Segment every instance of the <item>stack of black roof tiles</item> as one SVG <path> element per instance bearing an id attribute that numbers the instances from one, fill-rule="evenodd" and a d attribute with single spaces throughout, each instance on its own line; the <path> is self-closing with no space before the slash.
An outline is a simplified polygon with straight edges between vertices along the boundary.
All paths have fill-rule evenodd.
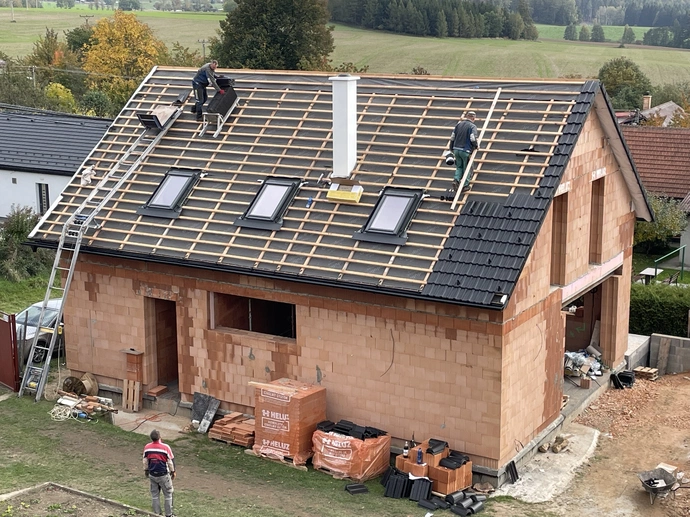
<path id="1" fill-rule="evenodd" d="M 317 429 L 323 432 L 333 432 L 363 440 L 370 438 L 375 438 L 386 435 L 388 432 L 369 426 L 360 426 L 350 421 L 345 420 L 341 420 L 336 423 L 326 420 L 317 424 Z"/>
<path id="2" fill-rule="evenodd" d="M 431 497 L 432 481 L 427 478 L 421 478 L 411 479 L 408 474 L 390 466 L 384 475 L 381 482 L 385 488 L 384 497 L 398 498 L 408 498 L 413 501 L 426 501 Z"/>
<path id="3" fill-rule="evenodd" d="M 440 460 L 440 466 L 450 469 L 456 469 L 461 467 L 467 463 L 471 459 L 466 455 L 457 451 L 451 450 L 448 457 L 444 458 Z"/>

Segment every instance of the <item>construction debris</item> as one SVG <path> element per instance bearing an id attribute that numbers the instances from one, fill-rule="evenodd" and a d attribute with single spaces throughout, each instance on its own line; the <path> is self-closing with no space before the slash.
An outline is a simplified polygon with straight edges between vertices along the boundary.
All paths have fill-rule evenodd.
<path id="1" fill-rule="evenodd" d="M 208 436 L 212 439 L 246 447 L 251 447 L 254 445 L 255 433 L 255 421 L 253 417 L 247 417 L 239 412 L 233 412 L 216 421 L 212 426 L 208 432 Z"/>
<path id="2" fill-rule="evenodd" d="M 51 414 L 55 420 L 65 420 L 69 418 L 82 418 L 89 419 L 93 417 L 118 412 L 113 405 L 112 399 L 89 395 L 87 396 L 78 395 L 74 393 L 61 390 L 56 390 L 60 396 Z"/>
<path id="3" fill-rule="evenodd" d="M 638 366 L 634 370 L 635 376 L 639 378 L 654 381 L 658 379 L 658 369 L 654 368 Z"/>

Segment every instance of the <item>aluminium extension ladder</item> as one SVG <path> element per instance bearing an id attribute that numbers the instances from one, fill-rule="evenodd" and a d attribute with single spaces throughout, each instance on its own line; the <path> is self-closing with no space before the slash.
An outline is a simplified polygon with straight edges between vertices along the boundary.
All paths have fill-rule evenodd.
<path id="1" fill-rule="evenodd" d="M 68 219 L 63 226 L 45 295 L 42 303 L 41 310 L 18 395 L 21 397 L 25 392 L 34 393 L 36 402 L 40 401 L 48 376 L 53 351 L 57 342 L 66 299 L 70 287 L 83 237 L 90 228 L 98 229 L 101 225 L 94 221 L 101 209 L 106 205 L 132 173 L 160 141 L 183 111 L 182 105 L 174 104 L 176 109 L 163 126 L 157 129 L 158 133 L 152 133 L 149 126 L 127 150 L 111 169 L 96 185 L 87 197 Z M 53 325 L 44 325 L 48 303 L 54 296 L 62 300 Z M 40 332 L 51 333 L 50 343 L 46 346 L 38 342 Z M 33 365 L 34 354 L 38 351 L 44 352 L 44 362 Z M 54 287 L 54 281 L 66 271 L 66 275 L 63 287 Z"/>

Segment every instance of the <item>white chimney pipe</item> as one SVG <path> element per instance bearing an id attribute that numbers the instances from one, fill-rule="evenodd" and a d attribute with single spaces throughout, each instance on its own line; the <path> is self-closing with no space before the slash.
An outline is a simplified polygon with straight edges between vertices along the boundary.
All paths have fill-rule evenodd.
<path id="1" fill-rule="evenodd" d="M 328 79 L 333 82 L 332 89 L 333 119 L 333 171 L 330 178 L 348 178 L 356 165 L 357 155 L 357 81 L 361 77 L 342 74 Z"/>

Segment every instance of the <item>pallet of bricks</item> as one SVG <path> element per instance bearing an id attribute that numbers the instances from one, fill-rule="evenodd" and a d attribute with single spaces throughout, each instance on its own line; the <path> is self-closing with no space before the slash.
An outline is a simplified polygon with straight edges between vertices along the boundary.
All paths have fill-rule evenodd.
<path id="1" fill-rule="evenodd" d="M 285 378 L 268 383 L 250 382 L 249 384 L 255 387 L 255 406 L 256 426 L 255 443 L 251 450 L 254 455 L 264 457 L 306 469 L 304 465 L 313 455 L 312 436 L 319 422 L 326 420 L 326 388 Z"/>
<path id="2" fill-rule="evenodd" d="M 658 369 L 654 368 L 638 366 L 633 370 L 637 378 L 653 381 L 658 380 Z"/>
<path id="3" fill-rule="evenodd" d="M 409 450 L 409 454 L 407 458 L 402 455 L 396 456 L 396 468 L 401 471 L 419 477 L 428 477 L 432 482 L 432 491 L 443 495 L 447 495 L 467 488 L 472 485 L 472 463 L 466 455 L 449 449 L 447 442 L 439 440 L 430 439 Z M 422 463 L 417 463 L 418 453 L 422 449 Z"/>
<path id="4" fill-rule="evenodd" d="M 247 417 L 239 412 L 233 412 L 215 421 L 208 433 L 209 438 L 220 441 L 246 447 L 253 447 L 255 439 L 255 420 L 251 417 Z"/>

